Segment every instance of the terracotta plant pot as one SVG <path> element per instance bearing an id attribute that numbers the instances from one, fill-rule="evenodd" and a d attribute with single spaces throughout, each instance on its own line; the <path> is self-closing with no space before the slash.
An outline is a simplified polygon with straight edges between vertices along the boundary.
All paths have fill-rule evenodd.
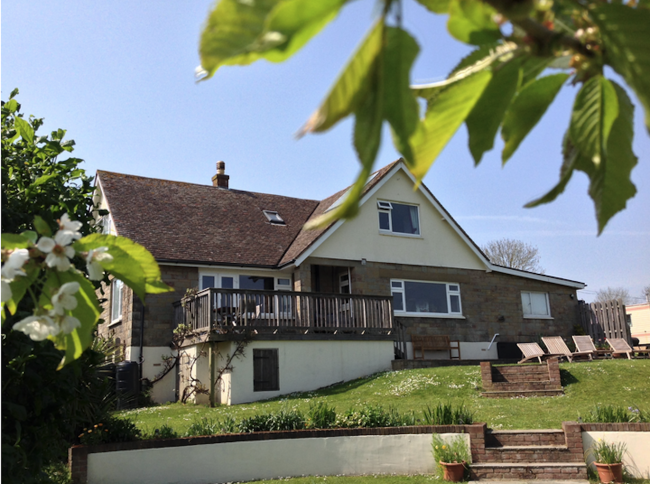
<path id="1" fill-rule="evenodd" d="M 444 480 L 454 482 L 459 482 L 463 480 L 465 467 L 465 462 L 459 463 L 446 463 L 441 461 L 440 463 L 443 467 L 444 471 Z"/>
<path id="2" fill-rule="evenodd" d="M 599 477 L 601 482 L 605 484 L 613 482 L 618 483 L 623 483 L 622 468 L 622 463 L 608 464 L 594 463 L 598 471 Z"/>

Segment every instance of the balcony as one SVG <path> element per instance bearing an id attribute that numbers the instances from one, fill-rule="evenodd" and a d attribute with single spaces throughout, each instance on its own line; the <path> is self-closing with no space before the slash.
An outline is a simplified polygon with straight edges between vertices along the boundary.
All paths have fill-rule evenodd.
<path id="1" fill-rule="evenodd" d="M 394 335 L 392 300 L 391 296 L 375 296 L 344 294 L 327 294 L 302 292 L 208 288 L 174 303 L 174 326 L 181 324 L 189 325 L 195 333 L 228 334 L 299 334 L 362 335 L 389 336 Z"/>

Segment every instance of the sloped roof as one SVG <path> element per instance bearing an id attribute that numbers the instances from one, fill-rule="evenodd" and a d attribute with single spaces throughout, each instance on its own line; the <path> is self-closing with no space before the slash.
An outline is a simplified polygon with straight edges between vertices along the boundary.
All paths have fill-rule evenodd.
<path id="1" fill-rule="evenodd" d="M 118 235 L 125 236 L 146 247 L 158 261 L 276 267 L 304 224 L 319 205 L 318 201 L 213 187 L 209 186 L 98 171 L 98 179 Z M 287 225 L 270 224 L 262 210 L 277 211 Z"/>

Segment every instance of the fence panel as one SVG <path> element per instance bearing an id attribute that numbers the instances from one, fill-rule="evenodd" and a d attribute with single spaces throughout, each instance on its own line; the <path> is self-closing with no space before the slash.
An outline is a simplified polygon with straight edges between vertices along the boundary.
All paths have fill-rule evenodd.
<path id="1" fill-rule="evenodd" d="M 580 301 L 579 307 L 581 324 L 586 334 L 590 336 L 596 344 L 604 343 L 606 338 L 623 338 L 630 344 L 632 343 L 629 328 L 626 321 L 625 306 L 619 300 L 614 300 L 603 303 L 596 302 L 590 304 Z"/>

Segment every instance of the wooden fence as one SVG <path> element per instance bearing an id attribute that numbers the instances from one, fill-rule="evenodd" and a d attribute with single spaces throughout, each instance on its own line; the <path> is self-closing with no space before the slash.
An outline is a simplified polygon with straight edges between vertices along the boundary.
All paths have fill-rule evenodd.
<path id="1" fill-rule="evenodd" d="M 625 307 L 619 300 L 613 300 L 603 303 L 593 303 L 589 304 L 582 301 L 579 302 L 580 319 L 582 328 L 593 340 L 597 344 L 604 343 L 606 338 L 623 338 L 631 345 L 631 339 L 629 327 L 627 323 Z"/>

